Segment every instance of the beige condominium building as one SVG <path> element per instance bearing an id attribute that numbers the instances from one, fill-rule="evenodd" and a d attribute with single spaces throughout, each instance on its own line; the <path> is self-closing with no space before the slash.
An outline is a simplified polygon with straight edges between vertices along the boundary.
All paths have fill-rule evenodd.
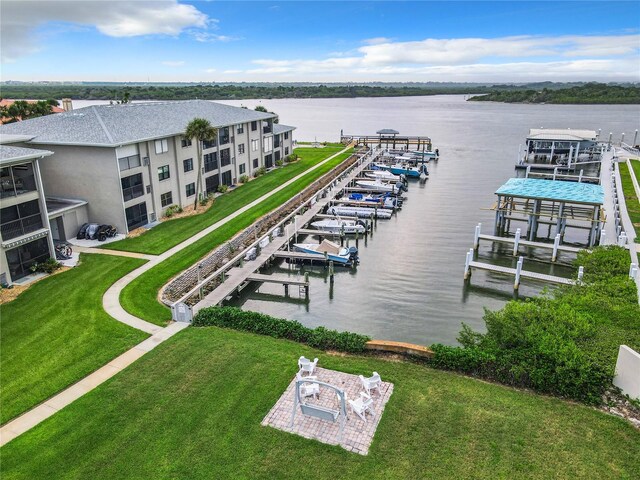
<path id="1" fill-rule="evenodd" d="M 40 166 L 46 195 L 87 201 L 88 222 L 114 225 L 122 233 L 155 222 L 170 205 L 187 206 L 195 201 L 198 162 L 195 140 L 182 136 L 187 124 L 195 118 L 206 118 L 218 131 L 217 139 L 203 143 L 201 192 L 216 192 L 220 184 L 235 185 L 243 174 L 250 176 L 260 167 L 269 168 L 292 152 L 292 127 L 275 123 L 277 115 L 201 100 L 137 103 L 130 104 L 93 106 L 0 126 L 0 136 L 19 135 L 27 139 L 18 146 L 44 149 L 53 153 Z M 72 227 L 61 223 L 60 227 L 65 232 Z"/>

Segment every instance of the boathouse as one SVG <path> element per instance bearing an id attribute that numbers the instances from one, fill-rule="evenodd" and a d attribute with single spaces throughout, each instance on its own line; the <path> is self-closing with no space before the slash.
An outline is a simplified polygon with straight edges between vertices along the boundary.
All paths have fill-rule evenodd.
<path id="1" fill-rule="evenodd" d="M 586 156 L 589 160 L 598 160 L 601 152 L 598 143 L 598 134 L 592 130 L 556 129 L 531 129 L 526 139 L 526 148 L 520 162 L 522 166 L 544 164 L 564 166 L 569 169 L 578 162 L 580 155 Z"/>
<path id="2" fill-rule="evenodd" d="M 550 238 L 559 234 L 562 242 L 567 228 L 588 230 L 587 246 L 592 247 L 597 243 L 605 218 L 602 207 L 604 200 L 604 193 L 601 185 L 562 181 L 525 178 L 511 178 L 496 191 L 497 202 L 494 206 L 496 213 L 495 218 L 494 235 L 507 235 L 513 222 L 524 222 L 527 226 L 526 236 L 531 242 L 539 236 L 538 231 L 540 226 L 547 226 L 548 230 L 542 237 Z"/>

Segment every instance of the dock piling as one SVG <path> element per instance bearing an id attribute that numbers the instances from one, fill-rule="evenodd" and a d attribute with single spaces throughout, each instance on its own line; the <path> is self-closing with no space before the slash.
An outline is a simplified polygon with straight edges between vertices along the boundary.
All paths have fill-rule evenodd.
<path id="1" fill-rule="evenodd" d="M 333 261 L 329 261 L 329 274 L 330 284 L 333 284 L 334 282 L 334 265 Z"/>
<path id="2" fill-rule="evenodd" d="M 519 289 L 520 281 L 521 274 L 524 260 L 524 256 L 520 256 L 516 266 L 515 279 L 514 286 L 514 290 L 518 290 Z"/>
<path id="3" fill-rule="evenodd" d="M 557 260 L 558 248 L 560 244 L 561 235 L 560 234 L 556 234 L 554 241 L 552 256 L 552 262 L 554 262 Z"/>
<path id="4" fill-rule="evenodd" d="M 467 252 L 466 257 L 464 275 L 464 280 L 466 280 L 470 278 L 471 274 L 471 270 L 470 265 L 472 260 L 473 260 L 474 251 L 475 250 L 471 249 Z"/>
<path id="5" fill-rule="evenodd" d="M 477 250 L 479 248 L 479 244 L 481 231 L 481 223 L 478 223 L 475 228 L 474 242 L 473 246 L 473 250 Z"/>
<path id="6" fill-rule="evenodd" d="M 517 227 L 515 234 L 513 250 L 513 256 L 517 256 L 518 250 L 521 234 L 521 229 Z"/>

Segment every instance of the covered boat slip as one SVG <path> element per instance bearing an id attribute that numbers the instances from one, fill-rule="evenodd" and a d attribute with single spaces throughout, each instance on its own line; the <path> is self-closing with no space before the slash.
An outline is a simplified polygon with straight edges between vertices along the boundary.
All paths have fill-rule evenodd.
<path id="1" fill-rule="evenodd" d="M 529 166 L 533 168 L 551 168 L 558 166 L 568 170 L 578 168 L 582 165 L 599 162 L 605 145 L 598 142 L 598 133 L 590 130 L 556 129 L 544 129 L 531 129 L 527 138 L 524 153 L 520 147 L 518 158 L 517 167 L 522 168 Z"/>
<path id="2" fill-rule="evenodd" d="M 400 135 L 398 131 L 391 129 L 383 129 L 376 132 L 378 135 L 349 135 L 341 131 L 341 138 L 340 142 L 344 144 L 349 144 L 353 142 L 357 145 L 370 146 L 377 146 L 388 149 L 397 149 L 404 148 L 406 151 L 412 148 L 419 151 L 431 151 L 432 146 L 431 139 L 425 136 L 412 136 Z"/>
<path id="3" fill-rule="evenodd" d="M 604 193 L 601 185 L 552 180 L 511 178 L 495 192 L 498 199 L 492 208 L 496 211 L 494 230 L 494 235 L 502 236 L 510 232 L 511 222 L 523 222 L 527 223 L 526 238 L 533 242 L 538 236 L 539 225 L 548 226 L 547 238 L 559 235 L 563 243 L 566 230 L 570 228 L 589 230 L 585 244 L 590 248 L 598 242 L 600 233 L 606 220 L 602 207 L 604 200 Z"/>

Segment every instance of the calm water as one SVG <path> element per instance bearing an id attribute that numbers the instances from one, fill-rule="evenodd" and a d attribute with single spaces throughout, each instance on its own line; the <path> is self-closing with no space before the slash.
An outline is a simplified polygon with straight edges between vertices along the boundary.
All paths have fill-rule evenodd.
<path id="1" fill-rule="evenodd" d="M 382 128 L 392 128 L 408 135 L 429 135 L 441 153 L 441 161 L 430 164 L 430 177 L 424 186 L 412 182 L 403 210 L 390 221 L 379 221 L 372 237 L 359 245 L 361 262 L 356 271 L 338 269 L 332 289 L 321 267 L 312 270 L 309 303 L 302 302 L 293 288 L 291 299 L 284 299 L 282 286 L 262 285 L 257 292 L 246 290 L 238 304 L 246 308 L 300 321 L 307 326 L 323 325 L 331 328 L 365 333 L 377 338 L 428 344 L 436 342 L 454 344 L 462 321 L 482 330 L 483 307 L 497 309 L 512 297 L 511 281 L 482 272 L 474 272 L 470 287 L 465 287 L 462 277 L 465 253 L 472 245 L 474 225 L 482 221 L 485 233 L 492 233 L 493 213 L 487 209 L 495 200 L 493 192 L 507 179 L 513 176 L 516 155 L 530 128 L 585 128 L 613 132 L 616 141 L 624 131 L 628 141 L 633 140 L 631 132 L 640 127 L 638 106 L 595 106 L 517 105 L 465 102 L 463 96 L 435 96 L 431 97 L 292 100 L 245 100 L 225 103 L 253 107 L 259 103 L 279 114 L 282 123 L 298 126 L 294 139 L 338 141 L 341 128 L 349 134 L 371 134 Z M 560 265 L 524 261 L 526 268 L 564 276 L 570 275 L 570 256 L 564 256 Z M 511 260 L 490 250 L 489 243 L 480 249 L 480 257 L 510 266 Z M 537 294 L 543 286 L 524 282 L 519 295 L 526 296 Z M 549 258 L 549 253 L 529 252 L 541 260 Z M 76 108 L 87 103 L 74 101 Z"/>

